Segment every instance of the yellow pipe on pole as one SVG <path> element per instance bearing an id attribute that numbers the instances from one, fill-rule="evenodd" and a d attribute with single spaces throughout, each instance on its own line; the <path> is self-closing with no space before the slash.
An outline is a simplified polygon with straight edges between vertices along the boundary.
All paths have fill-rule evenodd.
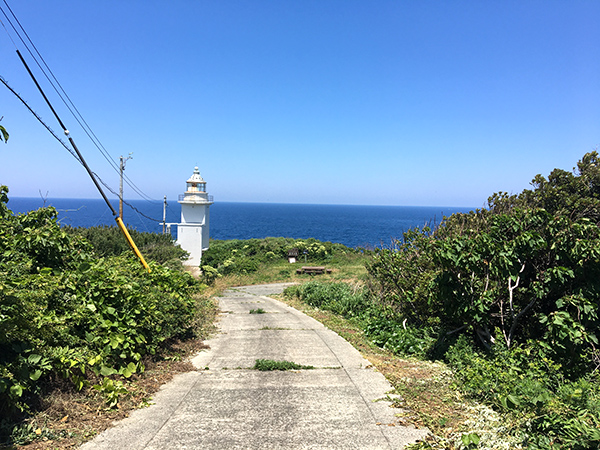
<path id="1" fill-rule="evenodd" d="M 140 252 L 134 242 L 124 224 L 121 218 L 118 215 L 115 219 L 118 225 L 128 242 L 130 246 L 143 265 L 147 270 L 150 273 L 151 270 Z"/>
<path id="2" fill-rule="evenodd" d="M 18 49 L 16 51 L 23 64 L 46 102 L 58 121 L 76 153 L 79 160 L 86 170 L 109 208 L 112 212 L 118 225 L 128 242 L 134 252 L 140 260 L 143 266 L 150 272 L 150 268 L 139 251 L 127 230 L 120 216 L 118 216 L 99 184 L 96 178 L 78 149 L 73 139 L 70 137 L 69 132 L 54 109 L 52 105 L 46 96 Z M 124 170 L 123 159 L 121 156 L 121 183 L 122 181 L 122 171 Z M 122 185 L 121 188 L 121 193 L 120 200 L 122 203 Z"/>

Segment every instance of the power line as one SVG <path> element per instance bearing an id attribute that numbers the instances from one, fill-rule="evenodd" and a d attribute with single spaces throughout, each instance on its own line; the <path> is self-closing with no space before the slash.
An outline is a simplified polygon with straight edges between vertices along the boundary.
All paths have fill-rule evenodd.
<path id="1" fill-rule="evenodd" d="M 139 214 L 146 218 L 155 222 L 162 222 L 162 218 L 161 220 L 150 217 L 143 213 L 137 208 L 128 202 L 124 200 L 123 199 L 123 203 Z M 118 197 L 118 193 L 117 193 L 110 187 L 99 177 L 94 172 L 94 174 L 105 187 L 112 193 Z"/>
<path id="2" fill-rule="evenodd" d="M 82 161 L 80 159 L 72 149 L 68 147 L 66 143 L 54 132 L 28 104 L 6 81 L 1 75 L 0 77 L 0 81 L 19 99 L 34 116 L 52 135 L 79 163 L 83 165 Z"/>
<path id="3" fill-rule="evenodd" d="M 92 171 L 82 156 L 68 130 L 65 126 L 41 87 L 24 59 L 18 49 L 16 51 L 18 55 L 35 85 L 60 124 L 79 160 L 86 170 L 92 181 L 103 198 L 105 202 L 115 217 L 115 221 L 134 252 L 144 267 L 149 273 L 151 270 L 130 235 L 120 216 L 118 215 L 108 199 L 100 185 L 96 176 Z"/>
<path id="4" fill-rule="evenodd" d="M 1 75 L 0 78 L 0 82 L 6 86 L 25 106 L 32 114 L 50 133 L 82 166 L 84 165 L 80 158 L 43 120 L 29 105 L 8 83 Z M 123 203 L 144 217 L 155 222 L 160 222 L 160 220 L 150 217 L 143 213 L 137 208 L 123 199 Z M 113 194 L 118 197 L 118 194 L 100 177 L 94 172 L 92 172 L 101 184 Z"/>
<path id="5" fill-rule="evenodd" d="M 4 10 L 0 7 L 4 15 L 14 31 L 21 41 L 29 53 L 32 58 L 57 94 L 77 121 L 97 147 L 98 146 L 91 137 L 69 105 L 70 103 L 80 116 L 81 115 L 54 75 L 35 45 L 22 25 L 8 4 L 6 0 L 2 0 L 23 32 L 48 71 L 51 75 L 69 101 L 69 104 L 65 100 L 50 78 L 33 53 Z M 114 169 L 118 170 L 115 163 L 106 152 L 99 148 L 99 149 L 107 161 Z"/>
<path id="6" fill-rule="evenodd" d="M 68 95 L 44 59 L 20 22 L 8 4 L 6 0 L 3 1 L 6 7 L 43 63 L 52 78 L 50 78 L 9 17 L 0 5 L 0 9 L 8 22 L 17 36 L 23 44 L 41 71 L 57 94 L 62 101 L 86 134 L 115 172 L 119 173 L 119 169 L 116 163 L 110 156 L 107 151 L 89 125 L 85 120 Z M 129 187 L 141 197 L 147 201 L 153 202 L 157 202 L 157 200 L 152 199 L 141 190 L 129 177 L 125 176 L 125 180 Z M 4 27 L 13 45 L 17 48 L 15 43 L 5 27 Z M 54 80 L 60 89 L 57 88 L 52 79 Z"/>

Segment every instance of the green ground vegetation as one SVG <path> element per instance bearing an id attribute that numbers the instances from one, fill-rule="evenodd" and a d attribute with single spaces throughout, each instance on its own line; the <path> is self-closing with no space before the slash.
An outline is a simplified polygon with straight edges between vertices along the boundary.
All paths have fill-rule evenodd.
<path id="1" fill-rule="evenodd" d="M 178 260 L 182 254 L 161 236 L 151 237 L 136 234 L 145 249 L 154 248 L 156 253 L 149 252 L 149 274 L 131 254 L 103 244 L 117 241 L 114 230 L 104 228 L 85 231 L 61 228 L 56 221 L 56 211 L 52 208 L 43 208 L 23 214 L 14 215 L 8 208 L 8 189 L 3 185 L 0 190 L 0 369 L 0 442 L 7 444 L 25 443 L 30 437 L 27 419 L 36 413 L 46 395 L 56 389 L 76 391 L 102 397 L 106 408 L 113 408 L 129 394 L 127 381 L 143 372 L 148 362 L 163 355 L 175 340 L 196 337 L 202 333 L 202 316 L 211 309 L 211 303 L 201 294 L 207 287 L 181 269 L 171 269 L 157 263 Z"/>
<path id="2" fill-rule="evenodd" d="M 465 430 L 457 444 L 443 439 L 418 444 L 418 448 L 470 448 L 591 449 L 600 447 L 600 353 L 598 347 L 600 292 L 600 172 L 597 152 L 585 154 L 573 172 L 556 169 L 546 178 L 538 174 L 532 182 L 533 188 L 518 195 L 496 194 L 489 198 L 489 208 L 445 218 L 437 229 L 410 230 L 393 248 L 378 250 L 367 264 L 368 278 L 361 290 L 346 284 L 329 284 L 314 282 L 288 288 L 285 295 L 352 320 L 372 343 L 397 355 L 445 361 L 452 370 L 454 383 L 464 397 L 488 406 L 487 415 L 501 414 L 505 423 L 494 432 Z"/>
<path id="3" fill-rule="evenodd" d="M 278 371 L 301 370 L 309 370 L 314 369 L 314 366 L 307 365 L 303 365 L 299 364 L 289 361 L 282 360 L 256 359 L 253 369 L 261 371 Z"/>
<path id="4" fill-rule="evenodd" d="M 340 244 L 318 241 L 314 239 L 297 239 L 278 237 L 268 237 L 264 239 L 234 240 L 223 241 L 211 239 L 209 248 L 203 255 L 202 264 L 203 279 L 208 284 L 220 286 L 231 286 L 262 283 L 283 282 L 302 282 L 312 279 L 312 275 L 295 273 L 303 266 L 323 266 L 333 269 L 332 274 L 315 275 L 328 280 L 340 280 L 361 278 L 366 276 L 365 255 L 373 252 L 370 250 L 349 248 Z M 287 257 L 289 250 L 297 249 L 299 254 L 297 262 L 290 264 Z"/>
<path id="5" fill-rule="evenodd" d="M 140 232 L 134 229 L 128 229 L 129 233 L 145 259 L 154 261 L 164 266 L 172 268 L 181 268 L 183 260 L 190 255 L 180 247 L 174 244 L 174 240 L 170 234 L 161 234 L 144 232 Z M 87 228 L 79 227 L 74 228 L 67 226 L 62 228 L 68 234 L 80 236 L 84 238 L 92 245 L 96 256 L 104 257 L 117 256 L 130 253 L 130 247 L 118 226 L 99 226 Z"/>
<path id="6" fill-rule="evenodd" d="M 142 370 L 145 355 L 160 351 L 163 341 L 196 332 L 198 290 L 217 292 L 230 286 L 275 282 L 294 282 L 281 299 L 321 320 L 362 351 L 398 390 L 399 421 L 427 426 L 435 435 L 412 448 L 460 449 L 592 449 L 600 447 L 600 355 L 598 339 L 600 320 L 600 170 L 597 152 L 587 153 L 572 172 L 556 169 L 546 177 L 536 175 L 530 188 L 517 195 L 492 194 L 487 208 L 444 218 L 438 227 L 410 230 L 390 248 L 367 251 L 309 239 L 274 238 L 212 242 L 203 257 L 204 288 L 184 273 L 153 263 L 150 278 L 135 261 L 118 250 L 99 256 L 82 232 L 58 228 L 54 210 L 44 209 L 14 217 L 7 208 L 6 188 L 1 191 L 0 214 L 5 223 L 0 231 L 0 402 L 4 414 L 26 414 L 53 379 L 66 380 L 78 389 L 95 389 L 104 395 L 108 406 L 124 394 L 122 380 Z M 305 265 L 332 268 L 332 274 L 302 275 L 295 271 Z M 286 258 L 290 249 L 299 249 L 299 261 L 291 265 Z M 170 254 L 162 260 L 176 264 L 181 255 Z"/>

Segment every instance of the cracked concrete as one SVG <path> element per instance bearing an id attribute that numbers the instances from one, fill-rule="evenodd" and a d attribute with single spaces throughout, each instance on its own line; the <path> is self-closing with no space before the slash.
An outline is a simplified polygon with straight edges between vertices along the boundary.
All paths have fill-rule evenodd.
<path id="1" fill-rule="evenodd" d="M 314 319 L 268 296 L 282 292 L 286 284 L 241 287 L 228 290 L 219 299 L 221 311 L 220 332 L 207 342 L 211 349 L 199 353 L 192 361 L 199 371 L 179 375 L 158 392 L 151 407 L 133 412 L 131 416 L 82 446 L 83 450 L 118 449 L 353 449 L 399 449 L 425 436 L 429 431 L 400 425 L 394 416 L 397 412 L 385 398 L 392 387 L 349 343 Z M 312 370 L 261 372 L 251 369 L 257 359 L 285 360 L 316 367 Z M 263 309 L 265 314 L 249 314 L 250 309 Z"/>

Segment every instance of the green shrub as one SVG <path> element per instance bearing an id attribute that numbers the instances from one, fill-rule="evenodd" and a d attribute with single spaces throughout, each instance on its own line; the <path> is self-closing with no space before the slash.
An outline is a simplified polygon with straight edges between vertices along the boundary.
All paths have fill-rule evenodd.
<path id="1" fill-rule="evenodd" d="M 447 357 L 461 389 L 471 397 L 492 405 L 498 410 L 513 416 L 513 420 L 520 425 L 523 441 L 532 449 L 572 448 L 577 449 L 597 448 L 600 443 L 600 381 L 597 374 L 585 376 L 571 382 L 563 376 L 561 366 L 553 362 L 552 350 L 536 341 L 516 346 L 510 349 L 500 348 L 491 354 L 478 351 L 464 334 L 447 352 Z"/>
<path id="2" fill-rule="evenodd" d="M 445 218 L 436 230 L 412 230 L 395 247 L 378 251 L 367 267 L 372 298 L 387 311 L 393 311 L 393 322 L 386 324 L 375 320 L 367 325 L 368 333 L 380 345 L 403 352 L 417 347 L 424 336 L 427 349 L 429 336 L 438 336 L 428 352 L 445 358 L 453 368 L 462 390 L 469 395 L 515 417 L 521 428 L 524 442 L 531 448 L 598 448 L 600 442 L 598 396 L 600 385 L 597 373 L 600 366 L 600 181 L 600 161 L 597 152 L 585 154 L 572 173 L 555 168 L 547 179 L 538 174 L 532 182 L 533 188 L 517 195 L 495 194 L 488 199 L 488 208 Z M 397 327 L 400 321 L 407 324 L 407 330 Z"/>
<path id="3" fill-rule="evenodd" d="M 402 241 L 397 241 L 395 247 L 390 249 L 377 249 L 373 257 L 366 265 L 369 276 L 369 286 L 371 290 L 372 296 L 381 307 L 394 311 L 397 316 L 408 319 L 411 325 L 422 326 L 434 325 L 440 322 L 434 313 L 435 307 L 435 291 L 432 282 L 440 271 L 435 265 L 431 248 L 434 242 L 429 228 L 408 230 L 403 236 Z"/>
<path id="4" fill-rule="evenodd" d="M 598 343 L 600 296 L 600 228 L 595 220 L 600 218 L 600 167 L 596 166 L 597 153 L 585 155 L 579 165 L 579 173 L 575 175 L 556 169 L 547 180 L 538 175 L 534 180 L 535 189 L 512 197 L 500 194 L 490 197 L 488 209 L 444 218 L 438 229 L 431 233 L 426 230 L 408 232 L 396 248 L 379 251 L 368 266 L 373 294 L 380 304 L 390 308 L 409 321 L 409 325 L 437 327 L 441 333 L 470 332 L 480 346 L 489 350 L 497 344 L 491 330 L 500 329 L 498 337 L 508 348 L 530 340 L 543 340 L 556 350 L 551 357 L 562 366 L 565 375 L 575 378 L 593 368 L 591 362 L 599 358 Z"/>
<path id="5" fill-rule="evenodd" d="M 147 272 L 130 253 L 117 256 L 98 257 L 87 240 L 80 235 L 60 228 L 56 221 L 56 212 L 52 207 L 14 216 L 7 207 L 7 187 L 0 188 L 0 214 L 3 222 L 0 231 L 0 416 L 9 417 L 29 410 L 48 383 L 59 378 L 69 380 L 77 390 L 86 386 L 91 375 L 102 377 L 117 375 L 128 377 L 144 370 L 143 357 L 154 354 L 171 339 L 193 334 L 198 305 L 193 295 L 203 288 L 193 277 L 183 271 L 171 270 L 150 260 L 151 273 Z M 120 395 L 119 382 L 101 384 L 99 389 L 110 397 L 109 405 Z"/>
<path id="6" fill-rule="evenodd" d="M 355 289 L 346 283 L 324 283 L 316 281 L 312 281 L 299 286 L 291 286 L 284 291 L 284 294 L 290 297 L 297 297 L 309 305 L 334 312 L 345 317 L 351 317 L 358 316 L 364 313 L 370 304 L 366 300 L 362 289 L 355 291 Z"/>
<path id="7" fill-rule="evenodd" d="M 208 285 L 212 285 L 216 279 L 222 276 L 218 271 L 218 270 L 208 265 L 203 265 L 201 266 L 202 276 L 202 281 Z"/>
<path id="8" fill-rule="evenodd" d="M 300 253 L 299 260 L 316 264 L 328 262 L 337 254 L 358 253 L 359 250 L 351 249 L 340 244 L 334 244 L 330 242 L 321 242 L 314 239 L 303 240 L 299 239 L 268 237 L 264 239 L 234 240 L 223 241 L 217 240 L 211 240 L 209 249 L 203 253 L 203 264 L 214 268 L 220 275 L 249 274 L 255 272 L 269 264 L 287 260 L 288 251 L 292 249 L 298 249 Z M 281 277 L 289 276 L 289 270 L 280 272 Z"/>
<path id="9" fill-rule="evenodd" d="M 169 234 L 164 234 L 141 232 L 134 229 L 127 229 L 136 245 L 147 261 L 155 261 L 161 264 L 170 264 L 176 267 L 181 265 L 181 261 L 186 259 L 189 255 L 186 251 L 174 243 L 173 237 Z M 73 228 L 68 226 L 63 228 L 67 233 L 81 236 L 87 240 L 92 246 L 97 256 L 105 257 L 112 256 L 118 256 L 122 254 L 131 252 L 131 248 L 120 230 L 117 226 L 101 226 L 86 228 L 81 227 Z"/>
<path id="10" fill-rule="evenodd" d="M 423 357 L 431 353 L 437 337 L 431 328 L 422 328 L 406 327 L 406 321 L 404 324 L 387 317 L 378 315 L 373 315 L 367 319 L 363 327 L 366 335 L 374 343 L 378 346 L 392 352 L 397 355 L 410 355 Z"/>

